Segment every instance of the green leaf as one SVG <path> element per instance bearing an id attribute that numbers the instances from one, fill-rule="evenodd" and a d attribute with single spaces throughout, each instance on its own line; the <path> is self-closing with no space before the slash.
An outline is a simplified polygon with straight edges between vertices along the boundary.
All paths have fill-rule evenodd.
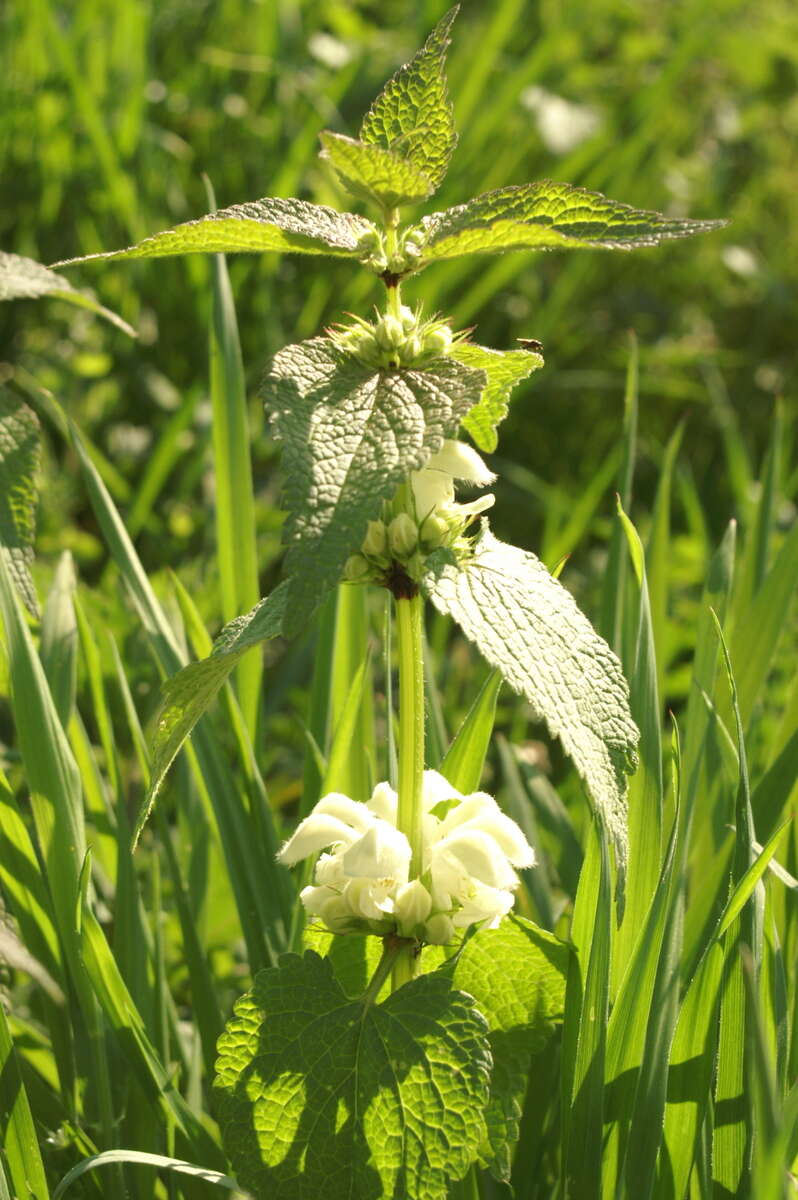
<path id="1" fill-rule="evenodd" d="M 278 352 L 264 381 L 265 408 L 271 414 L 274 434 L 283 444 L 284 500 L 289 513 L 286 528 L 289 597 L 286 614 L 286 634 L 294 633 L 307 621 L 325 591 L 339 581 L 346 558 L 360 548 L 368 522 L 413 470 L 419 469 L 440 448 L 445 438 L 454 436 L 465 413 L 479 400 L 485 374 L 445 358 L 435 359 L 422 370 L 405 369 L 376 371 L 337 347 L 331 339 L 316 338 Z"/>
<path id="2" fill-rule="evenodd" d="M 59 1200 L 71 1184 L 84 1174 L 102 1166 L 126 1163 L 148 1166 L 195 1178 L 205 1183 L 214 1184 L 234 1193 L 242 1199 L 246 1194 L 240 1190 L 236 1181 L 229 1176 L 174 1158 L 146 1152 L 131 1150 L 111 1150 L 95 1155 L 76 1164 L 58 1184 L 53 1194 L 53 1200 Z"/>
<path id="3" fill-rule="evenodd" d="M 200 717 L 205 713 L 243 654 L 257 643 L 276 637 L 281 633 L 287 595 L 287 582 L 284 582 L 250 612 L 229 622 L 219 635 L 209 656 L 180 670 L 163 684 L 164 703 L 158 718 L 151 746 L 151 783 L 139 813 L 134 836 L 134 845 L 140 835 L 169 766 Z"/>
<path id="4" fill-rule="evenodd" d="M 190 253 L 220 253 L 280 251 L 357 258 L 361 257 L 360 242 L 377 237 L 377 231 L 372 222 L 361 216 L 298 200 L 267 197 L 263 199 L 229 207 L 150 236 L 130 248 L 74 258 L 53 265 L 61 266 L 99 259 L 131 259 L 172 256 Z"/>
<path id="5" fill-rule="evenodd" d="M 524 695 L 573 760 L 613 838 L 621 868 L 626 861 L 626 776 L 636 756 L 637 731 L 629 712 L 629 690 L 616 657 L 581 612 L 570 594 L 533 554 L 499 542 L 485 525 L 471 556 L 459 565 L 429 562 L 423 586 L 436 608 L 454 618 L 490 664 L 498 668 L 511 686 Z"/>
<path id="6" fill-rule="evenodd" d="M 485 370 L 487 383 L 478 404 L 473 407 L 461 423 L 479 448 L 486 452 L 495 451 L 498 441 L 496 427 L 507 416 L 510 393 L 515 385 L 543 366 L 543 359 L 540 354 L 521 349 L 502 352 L 467 342 L 459 342 L 452 348 L 452 357 L 470 367 Z"/>
<path id="7" fill-rule="evenodd" d="M 18 1055 L 10 1035 L 3 1006 L 0 1004 L 0 1144 L 7 1162 L 15 1196 L 32 1200 L 48 1200 L 49 1192 L 41 1156 L 36 1128 L 23 1082 Z"/>
<path id="8" fill-rule="evenodd" d="M 330 162 L 343 186 L 355 197 L 374 203 L 386 209 L 419 202 L 429 196 L 434 189 L 433 182 L 409 161 L 378 145 L 370 145 L 331 131 L 324 131 L 319 135 L 323 148 L 321 157 Z"/>
<path id="9" fill-rule="evenodd" d="M 0 252 L 0 301 L 16 299 L 35 299 L 47 296 L 66 301 L 79 307 L 85 308 L 106 319 L 131 337 L 137 337 L 135 330 L 118 315 L 98 303 L 91 297 L 76 289 L 65 279 L 36 261 L 14 254 Z"/>
<path id="10" fill-rule="evenodd" d="M 415 168 L 429 179 L 434 190 L 445 176 L 457 139 L 445 75 L 445 60 L 452 26 L 460 5 L 454 5 L 434 28 L 421 51 L 395 74 L 372 104 L 361 125 L 360 140 L 368 144 L 374 144 L 408 160 Z"/>
<path id="11" fill-rule="evenodd" d="M 466 795 L 478 790 L 494 724 L 498 697 L 503 680 L 500 672 L 495 670 L 488 675 L 455 737 L 451 743 L 438 769 L 454 788 Z"/>
<path id="12" fill-rule="evenodd" d="M 13 580 L 27 608 L 34 616 L 38 615 L 38 602 L 30 570 L 33 559 L 33 544 L 35 533 L 36 479 L 40 458 L 39 421 L 29 407 L 7 389 L 0 388 L 0 543 Z"/>
<path id="13" fill-rule="evenodd" d="M 437 972 L 412 980 L 379 1005 L 350 1000 L 336 981 L 329 961 L 308 950 L 304 956 L 285 955 L 278 967 L 258 973 L 252 991 L 240 999 L 219 1045 L 216 1086 L 220 1094 L 219 1113 L 225 1144 L 239 1180 L 255 1193 L 283 1200 L 322 1195 L 328 1200 L 367 1200 L 379 1196 L 422 1196 L 427 1200 L 445 1200 L 448 1182 L 462 1177 L 476 1155 L 483 1133 L 491 1062 L 484 1019 L 444 975 Z"/>
<path id="14" fill-rule="evenodd" d="M 486 1109 L 487 1139 L 480 1151 L 481 1162 L 503 1180 L 509 1180 L 512 1147 L 518 1137 L 518 1127 L 533 1058 L 541 1052 L 562 1022 L 565 1002 L 565 986 L 572 950 L 562 941 L 520 916 L 510 914 L 495 930 L 481 930 L 468 940 L 454 962 L 452 977 L 457 986 L 474 997 L 478 1008 L 487 1020 L 493 1065 L 490 1100 Z"/>
<path id="15" fill-rule="evenodd" d="M 607 198 L 600 194 L 560 182 L 542 181 L 535 183 L 506 186 L 483 194 L 464 204 L 426 216 L 408 231 L 408 237 L 422 246 L 417 270 L 431 262 L 474 253 L 551 249 L 568 247 L 623 249 L 653 246 L 664 240 L 688 236 L 722 227 L 726 221 L 704 221 L 671 217 L 633 207 Z"/>

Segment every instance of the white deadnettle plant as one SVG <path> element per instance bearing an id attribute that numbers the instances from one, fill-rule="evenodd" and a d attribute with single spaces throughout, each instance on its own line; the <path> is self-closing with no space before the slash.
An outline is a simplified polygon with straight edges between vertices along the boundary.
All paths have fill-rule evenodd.
<path id="1" fill-rule="evenodd" d="M 247 649 L 269 638 L 294 635 L 309 622 L 329 588 L 371 584 L 391 594 L 399 693 L 397 788 L 380 782 L 369 799 L 332 793 L 319 800 L 278 853 L 285 867 L 319 854 L 311 883 L 263 936 L 274 958 L 239 1003 L 218 1046 L 218 1117 L 239 1182 L 258 1196 L 367 1200 L 377 1195 L 446 1200 L 451 1185 L 477 1163 L 506 1181 L 533 1050 L 542 1046 L 561 1018 L 570 950 L 553 935 L 510 913 L 522 869 L 535 860 L 522 830 L 477 785 L 485 747 L 473 738 L 466 777 L 425 770 L 423 621 L 425 600 L 453 620 L 563 744 L 615 849 L 618 878 L 625 871 L 627 774 L 634 769 L 637 733 L 620 664 L 563 587 L 532 553 L 499 542 L 482 519 L 494 496 L 457 500 L 457 485 L 485 488 L 494 478 L 477 451 L 492 453 L 513 387 L 543 365 L 538 342 L 505 352 L 487 348 L 401 302 L 402 280 L 436 263 L 464 255 L 564 248 L 632 249 L 700 232 L 719 225 L 643 211 L 567 184 L 547 181 L 502 187 L 401 228 L 400 209 L 428 200 L 445 175 L 457 139 L 444 69 L 455 7 L 439 23 L 420 52 L 391 79 L 366 114 L 357 139 L 330 130 L 321 135 L 322 155 L 350 195 L 374 207 L 376 219 L 295 199 L 267 198 L 218 211 L 103 257 L 142 258 L 197 252 L 281 251 L 350 258 L 385 284 L 385 310 L 276 353 L 262 385 L 273 432 L 283 447 L 287 579 L 251 612 L 226 625 L 209 656 L 170 679 L 153 746 L 151 788 L 138 822 L 137 835 L 172 759 Z M 322 920 L 327 946 L 302 929 L 305 912 Z M 423 946 L 449 944 L 462 931 L 461 946 L 446 962 Z M 383 951 L 375 970 L 369 951 L 378 938 Z M 272 873 L 275 893 L 290 881 Z"/>
<path id="2" fill-rule="evenodd" d="M 436 771 L 426 770 L 422 784 L 423 830 L 419 878 L 409 880 L 412 851 L 406 835 L 397 829 L 398 795 L 386 781 L 377 785 L 365 805 L 335 792 L 322 798 L 280 851 L 279 860 L 290 866 L 329 847 L 316 864 L 314 885 L 304 888 L 300 897 L 308 914 L 319 917 L 332 933 L 394 934 L 432 944 L 450 943 L 456 931 L 474 924 L 493 929 L 512 907 L 519 880 L 514 868 L 532 867 L 535 855 L 519 826 L 502 812 L 494 799 L 481 791 L 465 797 Z"/>

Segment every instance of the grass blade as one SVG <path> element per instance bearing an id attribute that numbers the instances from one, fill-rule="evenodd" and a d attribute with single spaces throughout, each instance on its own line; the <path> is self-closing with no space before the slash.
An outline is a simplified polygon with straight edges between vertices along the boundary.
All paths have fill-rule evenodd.
<path id="1" fill-rule="evenodd" d="M 47 1184 L 31 1110 L 23 1083 L 16 1051 L 10 1035 L 3 1007 L 0 1004 L 0 1139 L 15 1194 L 20 1197 L 29 1197 L 33 1200 L 48 1200 L 50 1194 Z"/>
<path id="2" fill-rule="evenodd" d="M 460 728 L 451 743 L 438 768 L 441 774 L 460 792 L 466 795 L 478 790 L 494 724 L 497 702 L 502 683 L 501 673 L 493 671 L 485 679 Z"/>

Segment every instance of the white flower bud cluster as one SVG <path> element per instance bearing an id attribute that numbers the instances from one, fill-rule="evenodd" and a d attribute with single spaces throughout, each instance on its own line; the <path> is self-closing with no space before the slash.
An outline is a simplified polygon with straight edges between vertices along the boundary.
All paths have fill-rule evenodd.
<path id="1" fill-rule="evenodd" d="M 419 582 L 423 572 L 425 555 L 440 547 L 465 548 L 460 539 L 474 518 L 492 506 L 495 498 L 491 492 L 465 504 L 455 501 L 455 481 L 483 487 L 489 484 L 496 478 L 475 450 L 465 443 L 449 439 L 421 470 L 411 473 L 409 493 L 412 511 L 399 510 L 389 521 L 371 520 L 359 552 L 349 557 L 344 568 L 345 578 L 351 582 L 381 581 L 393 563 L 399 563 L 412 581 Z"/>
<path id="2" fill-rule="evenodd" d="M 331 330 L 331 335 L 339 347 L 359 360 L 365 365 L 378 369 L 391 369 L 421 367 L 435 358 L 447 355 L 454 341 L 450 327 L 438 318 L 424 320 L 419 312 L 402 305 L 397 316 L 390 313 L 378 313 L 374 322 L 369 323 L 355 315 L 354 325 Z"/>
<path id="3" fill-rule="evenodd" d="M 318 917 L 333 933 L 394 933 L 434 945 L 452 942 L 457 931 L 474 924 L 494 929 L 512 906 L 519 879 L 514 869 L 534 866 L 535 856 L 519 826 L 502 812 L 492 797 L 480 792 L 464 797 L 438 773 L 428 769 L 423 780 L 423 844 L 420 877 L 410 880 L 411 847 L 405 835 L 396 828 L 398 796 L 388 783 L 379 783 L 365 805 L 336 792 L 322 798 L 277 855 L 288 867 L 323 850 L 315 868 L 314 883 L 302 890 L 301 898 L 308 914 Z"/>

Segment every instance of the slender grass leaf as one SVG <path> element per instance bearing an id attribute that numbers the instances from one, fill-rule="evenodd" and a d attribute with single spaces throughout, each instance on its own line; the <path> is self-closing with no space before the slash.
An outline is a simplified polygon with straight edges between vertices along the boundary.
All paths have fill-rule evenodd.
<path id="1" fill-rule="evenodd" d="M 556 899 L 552 889 L 547 861 L 542 851 L 533 809 L 525 790 L 517 757 L 511 745 L 502 734 L 497 734 L 497 745 L 501 767 L 507 791 L 507 812 L 523 831 L 527 841 L 536 854 L 534 866 L 518 870 L 521 880 L 533 904 L 537 918 L 545 929 L 550 931 L 554 929 L 557 915 L 563 906 Z"/>
<path id="2" fill-rule="evenodd" d="M 543 366 L 542 354 L 521 349 L 501 352 L 465 341 L 456 342 L 451 352 L 452 357 L 465 365 L 485 371 L 487 382 L 479 401 L 463 418 L 462 425 L 480 449 L 489 453 L 495 450 L 498 443 L 497 427 L 508 413 L 510 394 L 515 385 Z"/>
<path id="3" fill-rule="evenodd" d="M 478 790 L 494 724 L 498 697 L 503 680 L 500 671 L 494 670 L 487 677 L 439 766 L 439 771 L 457 790 L 466 795 Z"/>
<path id="4" fill-rule="evenodd" d="M 38 298 L 49 296 L 89 310 L 101 316 L 130 336 L 137 337 L 135 330 L 119 316 L 97 302 L 91 297 L 76 289 L 63 277 L 34 260 L 10 253 L 0 252 L 0 301 L 17 299 Z"/>
<path id="5" fill-rule="evenodd" d="M 374 721 L 371 693 L 371 664 L 364 665 L 369 655 L 369 634 L 368 589 L 361 586 L 341 585 L 338 590 L 330 670 L 329 727 L 324 740 L 327 765 L 322 791 L 339 790 L 353 798 L 367 800 L 374 782 L 375 754 Z M 356 704 L 352 699 L 354 691 L 360 696 Z M 349 742 L 349 751 L 343 748 Z"/>
<path id="6" fill-rule="evenodd" d="M 38 601 L 30 570 L 33 559 L 33 542 L 35 534 L 36 478 L 40 461 L 40 439 L 39 422 L 30 408 L 8 389 L 0 387 L 0 544 L 0 549 L 21 597 L 32 616 L 38 616 Z"/>
<path id="7" fill-rule="evenodd" d="M 485 524 L 469 558 L 460 565 L 429 562 L 423 586 L 437 609 L 453 618 L 486 658 L 516 690 L 523 694 L 572 758 L 612 836 L 621 869 L 626 859 L 626 776 L 633 762 L 638 735 L 628 709 L 628 689 L 617 659 L 577 607 L 572 597 L 533 554 L 498 542 Z"/>
<path id="8" fill-rule="evenodd" d="M 362 660 L 345 694 L 345 702 L 340 712 L 327 761 L 322 789 L 322 793 L 341 792 L 355 799 L 366 800 L 369 789 L 364 777 L 362 789 L 353 786 L 353 776 L 364 775 L 368 772 L 352 770 L 352 760 L 359 758 L 359 752 L 365 749 L 362 744 L 358 745 L 358 735 L 361 731 L 364 700 L 367 696 L 366 683 L 370 679 L 371 665 L 370 656 L 367 652 Z"/>
<path id="9" fill-rule="evenodd" d="M 379 513 L 383 498 L 387 500 L 406 479 L 440 449 L 445 438 L 454 436 L 464 415 L 479 399 L 486 379 L 483 373 L 446 358 L 434 359 L 422 370 L 376 371 L 354 359 L 329 339 L 318 338 L 280 350 L 273 360 L 262 386 L 275 435 L 283 444 L 284 499 L 289 513 L 286 528 L 289 599 L 286 615 L 286 634 L 296 633 L 308 619 L 325 590 L 340 581 L 346 558 L 360 548 L 369 520 Z"/>
<path id="10" fill-rule="evenodd" d="M 63 727 L 68 727 L 74 709 L 77 673 L 77 628 L 74 605 L 74 599 L 77 583 L 71 551 L 65 550 L 60 557 L 43 611 L 41 631 L 40 656 L 56 710 Z"/>
<path id="11" fill-rule="evenodd" d="M 234 1193 L 241 1200 L 247 1200 L 248 1194 L 243 1192 L 234 1179 L 221 1173 L 174 1158 L 146 1152 L 131 1150 L 112 1150 L 93 1156 L 77 1164 L 61 1180 L 53 1193 L 53 1200 L 58 1200 L 75 1181 L 86 1173 L 103 1166 L 127 1163 L 152 1167 L 187 1176 L 221 1187 Z"/>
<path id="12" fill-rule="evenodd" d="M 670 1055 L 667 1102 L 655 1193 L 657 1200 L 673 1200 L 686 1194 L 694 1162 L 699 1151 L 701 1132 L 711 1104 L 711 1087 L 715 1066 L 718 1029 L 718 1005 L 724 954 L 721 944 L 713 943 L 692 980 L 682 1003 Z"/>
<path id="13" fill-rule="evenodd" d="M 567 184 L 548 180 L 536 183 L 501 187 L 452 208 L 426 216 L 408 231 L 408 236 L 422 248 L 416 270 L 430 263 L 473 253 L 579 248 L 629 249 L 653 246 L 664 240 L 688 236 L 721 228 L 726 221 L 706 221 L 669 217 L 611 200 L 600 194 Z"/>
<path id="14" fill-rule="evenodd" d="M 395 74 L 372 104 L 363 120 L 360 131 L 360 142 L 376 145 L 408 160 L 416 169 L 430 180 L 434 191 L 444 177 L 457 140 L 445 76 L 445 61 L 452 25 L 459 10 L 459 4 L 452 7 L 438 23 L 419 52 Z"/>
<path id="15" fill-rule="evenodd" d="M 322 146 L 321 158 L 329 162 L 343 186 L 356 198 L 377 204 L 384 209 L 392 209 L 403 205 L 417 203 L 429 196 L 434 189 L 434 183 L 407 158 L 375 144 L 368 144 L 331 131 L 324 131 L 319 135 Z"/>
<path id="16" fill-rule="evenodd" d="M 317 1192 L 332 1200 L 360 1195 L 422 1195 L 430 1200 L 445 1200 L 448 1182 L 462 1177 L 475 1156 L 484 1132 L 491 1061 L 484 1019 L 444 975 L 435 972 L 410 981 L 381 1004 L 349 1000 L 334 977 L 330 962 L 307 950 L 303 958 L 286 954 L 278 967 L 258 974 L 252 991 L 240 999 L 220 1043 L 216 1084 L 223 1136 L 234 1167 L 244 1186 L 279 1199 Z"/>
<path id="17" fill-rule="evenodd" d="M 450 967 L 444 965 L 443 972 L 450 971 L 455 985 L 475 998 L 477 1007 L 488 1022 L 488 1040 L 493 1060 L 490 1101 L 485 1112 L 487 1139 L 480 1152 L 480 1160 L 500 1179 L 509 1180 L 511 1149 L 518 1137 L 518 1127 L 529 1074 L 533 1064 L 562 1023 L 565 1000 L 565 984 L 573 951 L 569 946 L 522 917 L 511 914 L 494 930 L 480 930 L 467 940 Z"/>
<path id="18" fill-rule="evenodd" d="M 260 596 L 259 588 L 250 436 L 245 379 L 234 302 L 224 255 L 215 255 L 212 261 L 212 289 L 213 299 L 210 336 L 210 387 L 215 494 L 216 545 L 223 618 L 226 623 L 256 604 Z M 262 680 L 262 663 L 260 655 L 247 655 L 237 666 L 238 695 L 250 738 L 254 741 Z M 209 181 L 207 187 L 211 206 L 216 207 Z"/>
<path id="19" fill-rule="evenodd" d="M 613 525 L 602 591 L 599 631 L 618 656 L 623 652 L 621 635 L 624 617 L 627 563 L 626 540 L 619 518 Z M 617 493 L 624 511 L 631 511 L 633 477 L 637 443 L 639 358 L 637 339 L 630 333 L 628 359 L 624 397 L 623 450 L 617 482 Z"/>
<path id="20" fill-rule="evenodd" d="M 660 704 L 657 688 L 657 665 L 643 546 L 634 526 L 618 502 L 618 512 L 626 537 L 640 593 L 635 641 L 634 665 L 630 682 L 630 703 L 632 715 L 640 731 L 640 766 L 630 782 L 628 806 L 629 862 L 623 922 L 614 946 L 613 982 L 619 981 L 625 969 L 656 888 L 661 866 L 664 797 Z"/>
<path id="21" fill-rule="evenodd" d="M 752 791 L 751 804 L 755 820 L 755 826 L 759 837 L 768 837 L 781 817 L 790 799 L 798 778 L 798 727 L 791 736 Z"/>
<path id="22" fill-rule="evenodd" d="M 287 199 L 268 197 L 263 199 L 229 207 L 155 234 L 128 248 L 65 260 L 53 265 L 62 266 L 96 260 L 154 258 L 195 253 L 225 253 L 278 251 L 328 255 L 358 259 L 367 257 L 368 249 L 363 250 L 361 243 L 371 244 L 377 235 L 376 227 L 366 218 L 293 198 Z"/>
<path id="23" fill-rule="evenodd" d="M 322 787 L 324 768 L 324 755 L 322 751 L 327 749 L 331 719 L 331 685 L 334 651 L 336 643 L 336 617 L 338 600 L 343 590 L 343 584 L 335 593 L 331 593 L 322 604 L 318 619 L 312 680 L 310 685 L 309 712 L 307 727 L 308 743 L 304 761 L 300 817 L 307 816 L 322 794 Z M 385 599 L 390 600 L 387 590 Z"/>
<path id="24" fill-rule="evenodd" d="M 669 570 L 671 553 L 670 526 L 672 488 L 674 466 L 681 444 L 685 426 L 682 420 L 668 441 L 662 460 L 651 521 L 651 526 L 646 546 L 646 567 L 650 608 L 651 634 L 656 651 L 656 672 L 657 694 L 661 701 L 665 695 L 665 682 L 668 652 L 668 610 Z"/>
<path id="25" fill-rule="evenodd" d="M 750 898 L 758 882 L 763 876 L 790 826 L 789 818 L 774 833 L 745 873 L 737 883 L 724 909 L 716 935 L 719 939 L 728 931 Z"/>
<path id="26" fill-rule="evenodd" d="M 776 513 L 784 444 L 784 425 L 781 405 L 776 401 L 770 428 L 770 439 L 761 474 L 761 483 L 750 522 L 751 530 L 746 542 L 734 608 L 742 615 L 755 597 L 766 577 L 776 522 Z"/>
<path id="27" fill-rule="evenodd" d="M 243 654 L 258 643 L 278 636 L 282 630 L 287 596 L 286 581 L 247 614 L 237 618 L 226 625 L 216 640 L 210 656 L 181 670 L 164 683 L 164 703 L 158 717 L 151 745 L 152 769 L 150 786 L 137 819 L 134 844 L 139 837 L 167 771 L 179 750 L 201 716 L 205 713 Z"/>
<path id="28" fill-rule="evenodd" d="M 565 1194 L 590 1200 L 600 1199 L 606 1045 L 611 951 L 611 922 L 612 910 L 609 853 L 600 818 L 595 817 L 591 845 L 584 862 L 575 906 L 572 935 L 584 976 L 584 989 L 580 983 L 576 957 L 572 959 L 567 985 L 564 1038 L 562 1167 Z"/>
<path id="29" fill-rule="evenodd" d="M 23 1083 L 18 1057 L 9 1031 L 3 1006 L 0 1004 L 0 1140 L 9 1171 L 11 1184 L 20 1200 L 49 1200 L 50 1193 L 47 1184 L 36 1131 L 26 1091 Z"/>
<path id="30" fill-rule="evenodd" d="M 798 524 L 797 522 L 784 541 L 754 600 L 744 612 L 735 612 L 733 630 L 730 637 L 730 649 L 733 660 L 737 665 L 739 702 L 744 728 L 748 726 L 769 672 L 798 587 Z"/>

